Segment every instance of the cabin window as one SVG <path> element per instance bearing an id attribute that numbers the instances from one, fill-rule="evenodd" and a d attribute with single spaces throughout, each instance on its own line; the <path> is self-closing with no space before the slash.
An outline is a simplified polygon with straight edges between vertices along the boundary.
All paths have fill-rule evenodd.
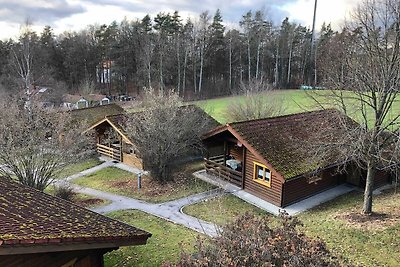
<path id="1" fill-rule="evenodd" d="M 266 166 L 259 163 L 254 162 L 254 175 L 253 180 L 254 180 L 259 183 L 260 183 L 269 187 L 271 186 L 271 172 Z"/>

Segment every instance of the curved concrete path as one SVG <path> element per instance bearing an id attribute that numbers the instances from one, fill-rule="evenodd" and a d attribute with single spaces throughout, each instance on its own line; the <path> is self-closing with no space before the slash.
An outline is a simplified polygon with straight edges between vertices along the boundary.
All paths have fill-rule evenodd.
<path id="1" fill-rule="evenodd" d="M 68 183 L 75 191 L 111 201 L 111 204 L 97 208 L 90 209 L 96 212 L 104 214 L 115 211 L 134 209 L 143 211 L 144 212 L 184 226 L 203 234 L 213 237 L 217 236 L 220 230 L 216 225 L 182 213 L 182 207 L 192 204 L 224 194 L 224 190 L 220 189 L 216 189 L 175 200 L 157 204 L 147 202 L 140 200 L 94 189 L 80 186 L 71 183 L 72 180 L 98 171 L 111 166 L 120 168 L 137 174 L 138 170 L 130 168 L 120 163 L 115 163 L 111 161 L 106 161 L 99 165 L 63 179 L 55 181 L 54 184 Z"/>

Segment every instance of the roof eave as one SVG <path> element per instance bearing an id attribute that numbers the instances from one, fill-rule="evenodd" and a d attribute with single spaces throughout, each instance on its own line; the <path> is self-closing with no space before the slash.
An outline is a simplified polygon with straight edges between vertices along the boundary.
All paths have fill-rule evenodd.
<path id="1" fill-rule="evenodd" d="M 147 243 L 147 239 L 152 236 L 149 232 L 148 234 L 138 236 L 134 238 L 117 238 L 109 240 L 97 241 L 94 240 L 90 241 L 86 241 L 67 243 L 40 243 L 20 244 L 0 245 L 0 255 L 13 255 L 24 254 L 43 253 L 58 252 L 67 251 L 82 250 L 105 249 L 117 249 L 122 246 L 129 246 L 144 245 Z"/>

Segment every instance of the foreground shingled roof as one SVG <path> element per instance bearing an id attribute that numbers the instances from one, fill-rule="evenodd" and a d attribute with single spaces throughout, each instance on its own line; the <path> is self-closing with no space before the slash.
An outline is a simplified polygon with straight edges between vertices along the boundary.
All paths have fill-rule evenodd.
<path id="1" fill-rule="evenodd" d="M 152 235 L 149 233 L 118 221 L 109 218 L 86 209 L 69 202 L 41 192 L 8 179 L 0 177 L 0 249 L 9 247 L 20 246 L 53 245 L 89 244 L 96 243 L 112 243 L 118 246 L 122 245 L 145 244 L 147 239 Z"/>
<path id="2" fill-rule="evenodd" d="M 311 157 L 315 148 L 314 146 L 324 142 L 320 139 L 334 136 L 339 137 L 343 129 L 338 119 L 341 115 L 342 119 L 344 115 L 336 110 L 331 109 L 327 110 L 321 110 L 270 118 L 231 123 L 217 128 L 205 135 L 204 140 L 225 131 L 231 131 L 237 133 L 242 140 L 246 142 L 277 170 L 286 179 L 290 179 L 336 163 L 335 160 L 328 162 L 318 162 L 317 158 Z M 324 132 L 328 133 L 325 136 Z"/>

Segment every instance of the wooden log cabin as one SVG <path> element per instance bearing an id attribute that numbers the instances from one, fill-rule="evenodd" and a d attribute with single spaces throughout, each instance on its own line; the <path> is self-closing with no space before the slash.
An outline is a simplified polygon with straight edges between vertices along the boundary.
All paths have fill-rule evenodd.
<path id="1" fill-rule="evenodd" d="M 335 157 L 336 151 L 330 151 L 332 156 L 328 162 L 325 157 L 323 162 L 313 156 L 315 149 L 314 145 L 318 144 L 322 136 L 338 136 L 342 129 L 337 116 L 345 116 L 336 110 L 321 110 L 279 117 L 231 123 L 218 127 L 203 136 L 203 141 L 207 151 L 207 155 L 205 159 L 205 167 L 207 172 L 215 176 L 226 180 L 240 187 L 249 193 L 280 207 L 284 207 L 338 185 L 346 182 L 359 186 L 363 186 L 364 181 L 359 169 L 349 163 L 344 171 L 339 171 L 338 165 L 343 165 L 343 161 Z M 376 188 L 388 182 L 389 177 L 387 173 L 382 172 L 377 175 L 375 182 Z M 324 131 L 337 134 L 323 135 Z"/>
<path id="2" fill-rule="evenodd" d="M 133 141 L 129 137 L 125 130 L 126 126 L 126 121 L 129 119 L 128 116 L 134 116 L 135 119 L 140 119 L 140 117 L 145 116 L 145 113 L 139 112 L 128 114 L 123 113 L 106 116 L 97 121 L 84 131 L 87 133 L 93 131 L 96 139 L 96 144 L 97 152 L 101 155 L 108 157 L 112 159 L 140 169 L 145 169 L 145 164 L 141 157 L 139 149 L 135 145 Z M 195 105 L 185 105 L 178 108 L 181 113 L 182 111 L 182 116 L 185 116 L 185 112 L 191 112 L 188 114 L 195 114 L 197 118 L 202 118 L 207 124 L 207 131 L 215 127 L 220 124 L 216 121 L 203 110 Z M 187 151 L 187 155 L 193 155 L 197 156 L 202 153 L 196 151 Z M 183 157 L 187 157 L 186 153 Z"/>
<path id="3" fill-rule="evenodd" d="M 103 254 L 115 250 L 122 246 L 145 245 L 151 234 L 147 232 L 96 213 L 59 198 L 44 193 L 0 176 L 0 266 L 17 267 L 45 266 L 50 267 L 104 267 Z"/>
<path id="4" fill-rule="evenodd" d="M 144 169 L 143 160 L 141 159 L 139 151 L 135 147 L 133 143 L 126 134 L 124 130 L 124 124 L 126 119 L 127 119 L 125 114 L 118 114 L 116 115 L 106 116 L 92 125 L 85 131 L 86 133 L 94 130 L 96 141 L 96 149 L 99 154 L 120 162 L 122 162 L 130 166 L 135 167 L 139 169 Z"/>

